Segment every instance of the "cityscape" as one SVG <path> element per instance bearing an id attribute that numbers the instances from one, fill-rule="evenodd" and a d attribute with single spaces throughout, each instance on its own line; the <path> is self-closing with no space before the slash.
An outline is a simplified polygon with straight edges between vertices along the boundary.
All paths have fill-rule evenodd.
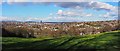
<path id="1" fill-rule="evenodd" d="M 120 21 L 116 20 L 111 20 L 113 21 L 103 21 L 87 22 L 41 22 L 43 21 L 39 22 L 11 22 L 7 21 L 9 22 L 5 21 L 5 23 L 3 20 L 2 26 L 3 30 L 7 30 L 9 32 L 4 31 L 6 32 L 3 31 L 3 36 L 12 36 L 12 35 L 16 36 L 20 36 L 21 35 L 23 37 L 28 37 L 26 38 L 31 37 L 39 37 L 48 36 L 57 37 L 61 36 L 65 34 L 67 34 L 71 36 L 77 35 L 79 36 L 87 34 L 95 34 L 99 33 L 112 31 L 117 30 L 119 30 L 120 28 L 119 24 L 120 25 L 118 22 L 120 22 Z M 12 33 L 10 34 L 8 35 L 8 33 Z"/>
<path id="2" fill-rule="evenodd" d="M 32 1 L 34 0 L 27 1 L 29 0 L 2 0 L 4 1 L 0 1 L 0 8 L 2 12 L 0 16 L 0 27 L 2 32 L 0 37 L 2 41 L 1 40 L 2 47 L 2 51 L 15 51 L 13 50 L 30 51 L 32 50 L 37 51 L 46 51 L 44 50 L 51 51 L 59 51 L 57 50 L 64 51 L 83 51 L 87 50 L 94 51 L 102 51 L 100 50 L 107 51 L 119 51 L 120 49 L 120 44 L 119 46 L 120 39 L 119 41 L 120 32 L 120 28 L 119 9 L 119 2 L 116 0 L 114 1 L 116 2 L 105 2 L 104 0 L 102 1 L 90 1 L 79 0 L 78 2 L 68 2 L 50 1 L 46 0 L 42 1 L 36 0 Z"/>

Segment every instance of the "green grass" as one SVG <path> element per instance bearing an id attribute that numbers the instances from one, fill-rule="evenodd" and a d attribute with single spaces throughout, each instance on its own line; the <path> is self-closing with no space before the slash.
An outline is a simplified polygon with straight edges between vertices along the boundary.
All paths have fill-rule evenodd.
<path id="1" fill-rule="evenodd" d="M 120 30 L 116 31 L 108 32 L 98 34 L 88 35 L 83 36 L 71 37 L 54 38 L 26 38 L 10 37 L 3 37 L 2 40 L 3 49 L 66 49 L 72 51 L 83 49 L 100 49 L 98 50 L 103 49 L 105 49 L 109 51 L 114 51 L 112 50 L 117 51 L 119 51 L 120 47 L 120 39 L 119 41 L 120 37 Z"/>

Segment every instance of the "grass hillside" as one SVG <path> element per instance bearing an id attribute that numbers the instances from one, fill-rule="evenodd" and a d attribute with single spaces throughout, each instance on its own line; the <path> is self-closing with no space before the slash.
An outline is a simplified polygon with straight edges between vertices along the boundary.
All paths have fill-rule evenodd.
<path id="1" fill-rule="evenodd" d="M 86 49 L 102 50 L 115 51 L 119 51 L 120 49 L 120 44 L 119 46 L 120 42 L 120 39 L 119 41 L 120 37 L 120 30 L 116 31 L 108 32 L 97 34 L 91 35 L 87 35 L 75 37 L 71 37 L 55 38 L 26 38 L 10 37 L 4 37 L 2 38 L 2 42 L 3 50 L 18 49 L 23 49 L 21 50 L 28 49 L 43 49 L 41 50 L 48 49 L 66 49 L 70 51 L 74 51 Z"/>

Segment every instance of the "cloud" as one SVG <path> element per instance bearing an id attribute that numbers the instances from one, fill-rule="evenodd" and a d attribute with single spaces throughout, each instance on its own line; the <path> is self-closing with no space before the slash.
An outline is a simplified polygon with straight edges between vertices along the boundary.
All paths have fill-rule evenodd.
<path id="1" fill-rule="evenodd" d="M 89 17 L 93 15 L 92 14 L 88 14 L 85 16 Z"/>
<path id="2" fill-rule="evenodd" d="M 29 2 L 31 0 L 8 0 L 5 2 Z"/>
<path id="3" fill-rule="evenodd" d="M 57 10 L 59 11 L 55 14 L 62 15 L 63 14 L 63 10 Z"/>
<path id="4" fill-rule="evenodd" d="M 26 21 L 42 21 L 40 20 L 45 21 L 46 21 L 53 18 L 49 17 L 45 17 L 47 18 L 41 17 L 30 17 L 25 20 Z"/>
<path id="5" fill-rule="evenodd" d="M 79 16 L 77 12 L 72 10 L 63 10 L 65 11 L 61 10 L 58 10 L 56 14 L 60 16 L 66 17 L 70 17 Z"/>
<path id="6" fill-rule="evenodd" d="M 15 20 L 15 18 L 12 18 L 0 16 L 0 21 L 9 20 Z"/>
<path id="7" fill-rule="evenodd" d="M 73 8 L 73 9 L 95 9 L 95 10 L 106 10 L 106 11 L 113 11 L 117 9 L 115 6 L 113 6 L 104 2 L 100 2 L 96 0 L 87 0 L 86 2 L 85 0 L 75 0 L 73 1 L 73 0 L 69 0 L 69 2 L 68 1 L 65 2 L 65 0 L 7 0 L 6 2 L 8 2 L 8 4 L 19 3 L 23 4 L 24 2 L 41 3 L 41 2 L 45 2 L 43 4 L 46 4 L 49 5 L 50 3 L 54 3 L 56 6 L 59 6 L 64 8 Z M 60 1 L 63 1 L 63 2 L 60 2 Z M 77 3 L 76 1 L 78 1 Z M 71 1 L 72 1 L 72 2 Z"/>
<path id="8" fill-rule="evenodd" d="M 52 22 L 54 21 L 55 22 L 69 22 L 80 21 L 84 21 L 78 17 L 65 17 L 61 16 L 57 16 L 55 17 L 30 17 L 24 21 L 38 21 L 49 22 L 53 21 Z"/>
<path id="9" fill-rule="evenodd" d="M 99 17 L 117 17 L 118 15 L 118 7 L 114 6 L 111 5 L 107 3 L 101 2 L 95 1 L 97 2 L 92 1 L 90 2 L 66 2 L 68 3 L 65 2 L 55 3 L 56 5 L 57 6 L 65 8 L 71 8 L 71 10 L 66 10 L 62 11 L 58 10 L 57 14 L 62 16 L 67 17 L 89 17 L 96 16 L 94 14 L 90 13 L 86 13 L 83 11 L 79 11 L 82 10 L 88 9 L 97 10 L 98 12 L 101 11 L 107 11 L 106 14 L 100 14 L 101 16 Z M 78 11 L 75 11 L 76 10 Z M 59 13 L 60 14 L 58 14 L 58 13 Z"/>
<path id="10" fill-rule="evenodd" d="M 94 15 L 91 13 L 87 13 L 81 10 L 75 10 L 72 9 L 68 10 L 63 10 L 65 11 L 61 10 L 59 10 L 55 13 L 59 16 L 64 17 L 92 17 Z"/>
<path id="11" fill-rule="evenodd" d="M 70 10 L 63 10 L 65 11 L 61 10 L 58 10 L 56 14 L 60 16 L 66 17 L 70 17 L 79 16 L 79 15 L 76 11 Z"/>
<path id="12" fill-rule="evenodd" d="M 5 2 L 9 3 L 7 4 L 12 4 L 18 2 L 16 3 L 21 2 L 31 2 L 35 3 L 44 2 L 89 2 L 94 1 L 107 2 L 119 2 L 119 0 L 0 0 L 0 1 Z"/>
<path id="13" fill-rule="evenodd" d="M 13 0 L 16 1 L 20 1 L 21 3 L 21 1 L 34 2 L 85 2 L 96 1 L 109 2 L 118 2 L 120 0 Z M 9 0 L 3 0 L 4 2 Z"/>
<path id="14" fill-rule="evenodd" d="M 53 3 L 52 0 L 47 1 L 49 0 L 34 0 L 31 2 L 36 3 L 40 3 L 48 5 L 52 3 L 56 5 L 55 6 L 64 8 L 68 8 L 71 10 L 65 10 L 59 9 L 58 12 L 57 10 L 55 14 L 53 13 L 48 14 L 50 15 L 54 15 L 56 14 L 59 16 L 53 17 L 48 17 L 42 18 L 44 17 L 36 18 L 28 18 L 26 21 L 34 20 L 37 21 L 41 20 L 46 21 L 52 21 L 50 20 L 57 21 L 80 21 L 81 19 L 79 18 L 84 17 L 91 17 L 95 15 L 91 13 L 86 13 L 83 11 L 80 10 L 91 9 L 99 11 L 102 11 L 100 10 L 104 11 L 108 11 L 107 12 L 106 14 L 100 14 L 100 17 L 113 17 L 117 16 L 118 11 L 117 13 L 118 10 L 117 7 L 104 2 L 92 1 L 88 2 L 88 0 L 87 1 L 83 0 L 79 0 L 80 2 L 77 2 L 78 0 L 73 0 L 75 1 L 71 0 L 72 1 L 74 2 L 68 2 L 66 0 L 65 0 L 64 1 L 66 1 L 67 2 L 58 2 L 58 1 L 59 0 L 53 0 L 55 1 Z M 29 0 L 7 0 L 8 3 L 11 4 L 18 2 L 29 2 Z M 7 18 L 3 18 L 1 19 L 6 19 L 7 21 Z M 63 0 L 60 0 L 59 1 L 63 1 Z"/>
<path id="15" fill-rule="evenodd" d="M 0 0 L 0 6 L 2 4 L 2 0 Z"/>
<path id="16" fill-rule="evenodd" d="M 0 21 L 8 19 L 6 18 L 8 17 L 4 17 L 0 16 Z"/>
<path id="17" fill-rule="evenodd" d="M 100 16 L 106 17 L 110 17 L 110 13 L 106 13 L 106 14 Z"/>
<path id="18" fill-rule="evenodd" d="M 102 10 L 113 11 L 117 9 L 116 7 L 106 3 L 102 2 L 90 2 L 89 4 L 91 8 L 98 10 Z"/>
<path id="19" fill-rule="evenodd" d="M 50 22 L 74 22 L 87 21 L 99 21 L 104 20 L 102 21 L 109 20 L 115 20 L 112 18 L 103 18 L 105 19 L 98 17 L 98 19 L 93 19 L 96 17 L 90 18 L 85 17 L 87 18 L 85 18 L 81 17 L 83 18 L 79 17 L 68 17 L 58 16 L 56 17 L 31 17 L 24 19 L 24 20 L 19 18 L 5 17 L 0 17 L 0 21 L 4 20 L 5 21 L 12 21 L 10 20 L 19 21 L 37 21 Z"/>
<path id="20" fill-rule="evenodd" d="M 32 0 L 30 1 L 39 2 L 85 2 L 96 1 L 100 1 L 102 0 L 98 0 Z M 103 0 L 101 1 L 103 2 L 118 2 L 120 0 Z"/>
<path id="21" fill-rule="evenodd" d="M 109 18 L 112 17 L 118 17 L 118 14 L 120 13 L 114 12 L 108 12 L 105 14 L 101 14 L 98 16 L 103 17 Z"/>
<path id="22" fill-rule="evenodd" d="M 66 2 L 68 3 L 64 2 L 56 3 L 56 5 L 64 8 L 68 8 L 79 9 L 90 9 L 101 10 L 112 11 L 118 8 L 116 8 L 116 7 L 106 3 L 102 2 L 94 1 L 90 1 L 92 2 Z"/>
<path id="23" fill-rule="evenodd" d="M 29 2 L 31 0 L 7 0 L 3 2 L 7 2 L 9 4 L 15 4 L 13 3 L 17 4 L 15 3 L 19 4 L 23 4 L 25 2 Z"/>
<path id="24" fill-rule="evenodd" d="M 87 2 L 92 0 L 88 0 L 87 1 L 83 0 L 32 0 L 35 2 Z M 95 0 L 93 0 L 93 1 L 97 1 Z"/>
<path id="25" fill-rule="evenodd" d="M 24 21 L 25 19 L 26 18 L 16 17 L 12 17 L 0 16 L 0 21 Z"/>

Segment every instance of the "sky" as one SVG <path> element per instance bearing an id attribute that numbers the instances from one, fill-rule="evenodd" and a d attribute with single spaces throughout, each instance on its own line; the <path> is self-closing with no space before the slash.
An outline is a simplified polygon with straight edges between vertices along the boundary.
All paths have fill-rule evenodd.
<path id="1" fill-rule="evenodd" d="M 73 22 L 88 21 L 100 21 L 113 20 L 117 20 L 118 18 L 118 2 L 103 2 L 103 0 L 97 1 L 95 1 L 83 2 L 83 0 L 81 0 L 82 2 L 32 2 L 34 1 L 29 2 L 24 0 L 19 1 L 21 0 L 3 0 L 3 1 L 0 5 L 1 9 L 0 7 L 0 12 L 2 9 L 2 13 L 1 13 L 2 15 L 0 16 L 0 20 L 10 20 L 25 21 L 36 21 L 51 22 Z"/>

